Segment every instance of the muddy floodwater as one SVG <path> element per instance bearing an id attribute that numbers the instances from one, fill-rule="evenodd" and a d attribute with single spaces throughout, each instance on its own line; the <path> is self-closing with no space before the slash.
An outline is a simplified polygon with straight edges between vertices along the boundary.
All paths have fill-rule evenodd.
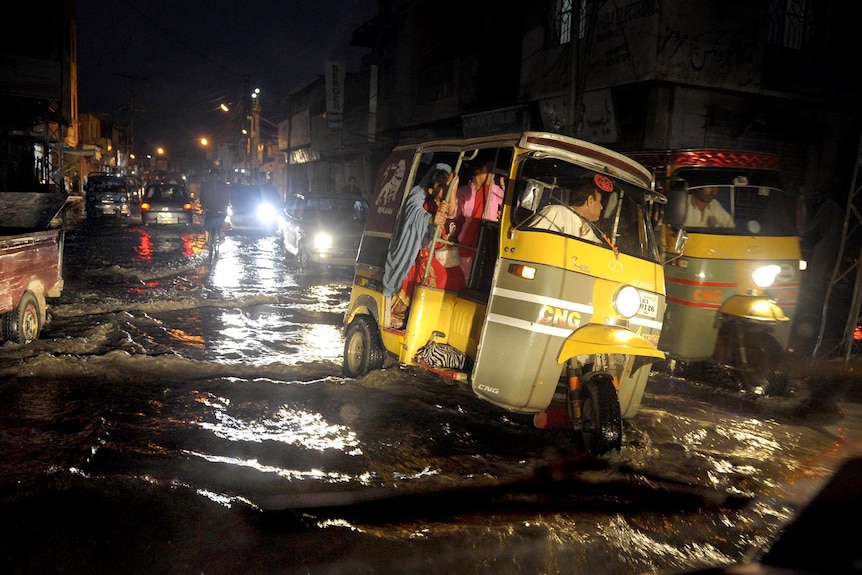
<path id="1" fill-rule="evenodd" d="M 675 573 L 757 557 L 844 460 L 862 453 L 862 400 L 855 370 L 841 363 L 797 361 L 789 394 L 782 397 L 756 397 L 723 382 L 686 380 L 655 370 L 638 415 L 624 422 L 622 451 L 600 458 L 585 457 L 569 432 L 535 430 L 529 418 L 505 412 L 477 399 L 466 386 L 392 363 L 357 380 L 341 376 L 342 322 L 352 284 L 352 270 L 326 269 L 303 274 L 271 235 L 230 234 L 210 269 L 200 228 L 145 228 L 133 217 L 127 220 L 76 223 L 66 232 L 65 293 L 50 303 L 51 319 L 39 340 L 27 345 L 0 344 L 0 573 L 190 573 L 222 574 L 293 573 Z"/>

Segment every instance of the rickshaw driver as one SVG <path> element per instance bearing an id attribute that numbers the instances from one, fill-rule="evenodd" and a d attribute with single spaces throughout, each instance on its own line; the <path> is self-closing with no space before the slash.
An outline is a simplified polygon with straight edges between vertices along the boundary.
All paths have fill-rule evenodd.
<path id="1" fill-rule="evenodd" d="M 735 223 L 732 217 L 719 202 L 715 200 L 719 192 L 718 186 L 705 186 L 694 190 L 689 197 L 683 227 L 714 227 L 735 228 Z"/>
<path id="2" fill-rule="evenodd" d="M 560 232 L 572 236 L 588 240 L 598 244 L 604 243 L 597 232 L 594 223 L 600 219 L 603 207 L 602 202 L 602 191 L 609 192 L 613 190 L 613 184 L 607 177 L 600 174 L 595 174 L 576 183 L 575 188 L 570 191 L 568 205 L 558 204 L 549 204 L 539 211 L 528 226 L 535 229 L 543 229 Z"/>

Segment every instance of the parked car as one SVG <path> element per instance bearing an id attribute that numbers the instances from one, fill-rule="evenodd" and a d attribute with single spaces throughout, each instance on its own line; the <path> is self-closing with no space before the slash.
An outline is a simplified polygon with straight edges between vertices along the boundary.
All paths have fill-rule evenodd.
<path id="1" fill-rule="evenodd" d="M 144 225 L 158 224 L 191 225 L 194 220 L 195 206 L 185 186 L 177 183 L 150 183 L 145 189 L 141 203 L 141 218 Z"/>
<path id="2" fill-rule="evenodd" d="M 335 193 L 298 193 L 288 199 L 283 210 L 278 219 L 278 232 L 287 253 L 296 258 L 301 268 L 307 268 L 317 265 L 344 266 L 354 267 L 369 208 L 368 202 L 361 196 Z"/>
<path id="3" fill-rule="evenodd" d="M 114 216 L 129 217 L 131 213 L 131 201 L 125 177 L 98 172 L 93 172 L 88 175 L 84 188 L 85 196 L 85 209 L 87 217 Z"/>
<path id="4" fill-rule="evenodd" d="M 231 230 L 245 230 L 256 231 L 273 234 L 277 231 L 277 223 L 278 215 L 283 206 L 283 202 L 276 189 L 270 185 L 244 184 L 230 184 L 226 185 L 228 201 L 228 219 Z"/>

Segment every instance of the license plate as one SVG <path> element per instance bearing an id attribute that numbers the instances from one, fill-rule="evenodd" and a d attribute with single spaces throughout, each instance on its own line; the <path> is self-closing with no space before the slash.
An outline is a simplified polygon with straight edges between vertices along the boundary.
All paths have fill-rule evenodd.
<path id="1" fill-rule="evenodd" d="M 658 305 L 658 297 L 656 294 L 641 292 L 640 313 L 654 319 L 657 315 Z"/>
<path id="2" fill-rule="evenodd" d="M 168 214 L 158 214 L 157 218 L 157 222 L 161 224 L 169 224 L 176 223 L 176 219 L 172 215 Z"/>

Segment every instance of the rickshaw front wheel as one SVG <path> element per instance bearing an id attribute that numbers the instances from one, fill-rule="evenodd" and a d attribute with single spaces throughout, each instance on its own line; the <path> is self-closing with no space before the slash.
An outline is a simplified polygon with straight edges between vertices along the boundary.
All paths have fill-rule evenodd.
<path id="1" fill-rule="evenodd" d="M 373 318 L 366 314 L 356 315 L 348 325 L 345 331 L 345 338 L 342 371 L 346 377 L 357 377 L 376 369 L 382 368 L 385 358 L 385 352 L 382 345 L 378 326 Z"/>
<path id="2" fill-rule="evenodd" d="M 612 378 L 609 374 L 597 374 L 584 382 L 584 393 L 581 422 L 581 434 L 584 446 L 589 451 L 594 454 L 601 455 L 621 448 L 622 438 L 622 421 L 618 396 Z"/>
<path id="3" fill-rule="evenodd" d="M 759 395 L 778 396 L 786 395 L 788 381 L 788 376 L 779 369 L 785 357 L 785 351 L 768 329 L 761 326 L 729 322 L 720 329 L 716 347 L 716 359 L 734 368 L 738 375 L 739 380 L 746 389 Z M 744 355 L 740 349 L 744 347 Z"/>

